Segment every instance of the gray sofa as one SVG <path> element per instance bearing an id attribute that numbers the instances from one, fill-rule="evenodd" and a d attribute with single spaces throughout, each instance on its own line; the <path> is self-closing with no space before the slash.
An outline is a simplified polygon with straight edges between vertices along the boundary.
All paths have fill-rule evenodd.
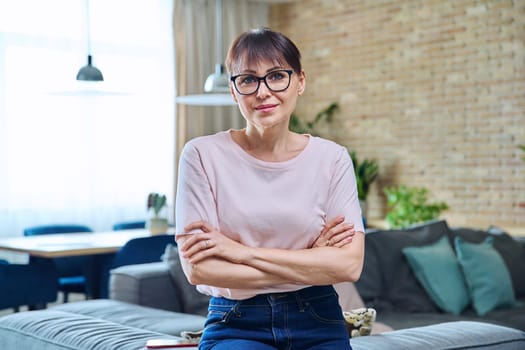
<path id="1" fill-rule="evenodd" d="M 0 318 L 0 349 L 5 350 L 73 350 L 134 350 L 145 349 L 145 343 L 148 339 L 159 338 L 177 338 L 182 330 L 198 330 L 202 328 L 207 298 L 194 292 L 194 288 L 186 283 L 176 259 L 167 259 L 163 262 L 119 267 L 112 271 L 110 281 L 110 299 L 89 300 L 59 305 L 45 310 L 23 312 L 8 315 Z M 525 348 L 525 333 L 519 330 L 486 323 L 462 321 L 441 323 L 423 327 L 417 327 L 350 339 L 353 350 L 375 350 L 466 349 L 481 349 L 516 350 Z"/>
<path id="2" fill-rule="evenodd" d="M 365 305 L 377 309 L 377 320 L 397 329 L 401 329 L 454 321 L 467 321 L 486 322 L 514 328 L 525 331 L 525 274 L 523 273 L 525 265 L 525 242 L 516 239 L 494 227 L 487 230 L 480 230 L 468 228 L 450 228 L 445 221 L 439 220 L 404 229 L 394 230 L 380 230 L 367 233 L 365 240 L 365 257 L 364 268 L 360 279 L 355 285 Z M 501 305 L 480 316 L 471 302 L 458 314 L 444 311 L 435 302 L 417 276 L 403 251 L 405 248 L 429 246 L 444 237 L 448 238 L 451 248 L 455 245 L 456 237 L 460 237 L 464 242 L 479 243 L 491 237 L 495 251 L 501 256 L 512 283 L 512 291 L 517 302 L 513 305 Z M 477 261 L 481 272 L 485 274 L 496 273 L 492 270 L 494 264 L 484 256 L 482 260 Z M 444 288 L 450 288 L 450 273 L 448 272 L 442 276 L 430 276 L 434 278 L 444 278 Z M 482 291 L 486 297 L 495 300 L 499 297 L 487 287 Z M 425 260 L 430 263 L 436 263 L 427 252 L 423 251 Z M 477 289 L 483 289 L 485 285 L 479 285 Z"/>

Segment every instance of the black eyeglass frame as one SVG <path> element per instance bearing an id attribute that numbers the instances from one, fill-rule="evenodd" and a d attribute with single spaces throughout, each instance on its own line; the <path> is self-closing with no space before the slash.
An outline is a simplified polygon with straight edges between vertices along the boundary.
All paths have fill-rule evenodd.
<path id="1" fill-rule="evenodd" d="M 244 96 L 255 94 L 258 90 L 260 86 L 260 82 L 263 81 L 268 89 L 273 92 L 281 92 L 287 90 L 290 85 L 291 81 L 291 77 L 294 71 L 291 69 L 280 69 L 269 72 L 265 75 L 261 77 L 251 74 L 240 74 L 229 77 L 234 86 L 236 91 L 241 95 L 246 95 Z M 277 72 L 286 72 L 289 78 L 287 86 L 285 88 L 277 90 L 271 89 L 266 80 L 269 75 Z M 239 90 L 235 81 L 239 76 L 253 76 L 257 81 L 257 86 L 253 92 L 249 93 L 241 93 Z"/>

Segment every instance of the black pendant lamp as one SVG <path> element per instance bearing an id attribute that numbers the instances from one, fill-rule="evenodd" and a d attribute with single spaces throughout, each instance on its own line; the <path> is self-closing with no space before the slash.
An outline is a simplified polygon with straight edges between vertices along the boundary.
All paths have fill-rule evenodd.
<path id="1" fill-rule="evenodd" d="M 86 0 L 86 15 L 87 49 L 88 54 L 87 59 L 87 65 L 83 66 L 77 73 L 76 80 L 83 81 L 103 81 L 103 75 L 99 69 L 92 65 L 92 60 L 90 42 L 90 27 L 89 4 L 89 0 Z"/>

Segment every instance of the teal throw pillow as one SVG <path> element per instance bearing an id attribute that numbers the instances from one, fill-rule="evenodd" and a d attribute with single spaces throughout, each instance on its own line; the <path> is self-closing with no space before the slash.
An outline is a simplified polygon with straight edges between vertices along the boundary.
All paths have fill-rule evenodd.
<path id="1" fill-rule="evenodd" d="M 455 239 L 455 247 L 458 259 L 463 271 L 467 284 L 474 309 L 480 317 L 497 308 L 512 307 L 517 305 L 513 289 L 512 281 L 508 270 L 501 256 L 493 247 L 493 237 L 487 237 L 482 243 L 470 243 L 465 241 L 459 235 Z"/>
<path id="2" fill-rule="evenodd" d="M 434 303 L 443 311 L 458 315 L 470 304 L 470 299 L 467 287 L 457 259 L 447 237 L 445 235 L 434 244 L 417 247 L 407 247 L 402 250 L 410 266 L 416 277 Z"/>

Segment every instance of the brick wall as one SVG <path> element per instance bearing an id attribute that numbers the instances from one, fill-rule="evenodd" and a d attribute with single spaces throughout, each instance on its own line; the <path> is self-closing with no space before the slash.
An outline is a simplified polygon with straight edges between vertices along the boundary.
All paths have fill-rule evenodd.
<path id="1" fill-rule="evenodd" d="M 490 223 L 506 227 L 525 227 L 525 161 L 520 160 L 525 154 L 517 148 L 518 144 L 525 144 L 525 0 L 448 0 L 366 0 L 305 0 L 288 4 L 271 5 L 270 26 L 289 35 L 301 49 L 307 77 L 307 91 L 300 100 L 296 113 L 304 119 L 312 119 L 315 113 L 334 101 L 340 102 L 341 111 L 330 127 L 321 129 L 323 135 L 357 151 L 360 157 L 377 158 L 380 165 L 380 177 L 373 186 L 368 200 L 369 218 L 383 218 L 385 213 L 384 186 L 401 184 L 429 188 L 433 200 L 446 201 L 450 208 L 443 216 L 453 224 L 484 227 Z"/>

